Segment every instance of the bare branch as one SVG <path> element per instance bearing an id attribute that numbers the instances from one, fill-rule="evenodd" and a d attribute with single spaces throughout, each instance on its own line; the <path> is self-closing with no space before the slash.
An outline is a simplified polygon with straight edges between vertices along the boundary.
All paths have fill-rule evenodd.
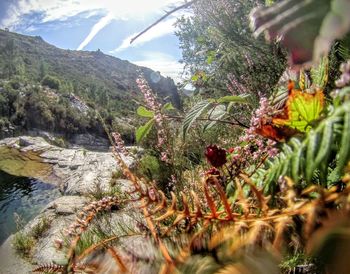
<path id="1" fill-rule="evenodd" d="M 186 8 L 199 1 L 200 0 L 193 0 L 189 2 L 187 2 L 184 4 L 175 8 L 168 12 L 166 12 L 166 14 L 149 26 L 134 37 L 130 40 L 130 44 L 132 44 L 135 40 L 141 36 L 149 30 L 155 26 L 169 16 L 179 10 L 182 9 Z"/>

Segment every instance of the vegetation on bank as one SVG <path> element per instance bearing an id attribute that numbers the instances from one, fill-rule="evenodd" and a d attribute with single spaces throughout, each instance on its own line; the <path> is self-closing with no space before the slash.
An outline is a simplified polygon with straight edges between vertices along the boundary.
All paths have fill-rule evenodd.
<path id="1" fill-rule="evenodd" d="M 179 106 L 180 102 L 175 84 L 170 78 L 164 78 L 148 68 L 139 67 L 128 62 L 104 54 L 100 51 L 90 52 L 62 50 L 48 44 L 39 37 L 31 37 L 0 30 L 0 121 L 1 137 L 10 136 L 17 133 L 25 133 L 31 130 L 42 130 L 68 138 L 76 134 L 87 133 L 106 137 L 104 130 L 95 111 L 97 111 L 106 125 L 112 130 L 117 130 L 121 132 L 128 142 L 133 142 L 134 127 L 139 124 L 135 117 L 134 110 L 140 102 L 135 80 L 140 70 L 149 78 L 156 78 L 160 81 L 152 83 L 153 88 L 163 97 L 167 97 L 174 105 Z"/>
<path id="2" fill-rule="evenodd" d="M 184 99 L 185 113 L 160 101 L 143 75 L 136 80 L 145 103 L 136 111 L 143 123 L 136 131 L 136 139 L 145 148 L 145 154 L 134 167 L 128 168 L 122 158 L 127 154 L 121 134 L 114 132 L 109 133 L 114 155 L 126 178 L 130 180 L 133 188 L 123 197 L 112 193 L 95 201 L 78 212 L 76 221 L 67 228 L 64 238 L 57 240 L 57 248 L 66 251 L 66 261 L 61 264 L 40 265 L 34 271 L 72 273 L 86 271 L 99 272 L 108 261 L 119 272 L 132 272 L 143 263 L 152 266 L 160 273 L 287 273 L 297 269 L 305 273 L 345 273 L 348 268 L 347 256 L 349 252 L 350 144 L 350 60 L 348 0 L 275 1 L 203 0 L 192 2 L 193 16 L 179 19 L 179 35 L 190 83 L 196 88 L 193 96 Z M 140 211 L 143 217 L 138 227 L 106 230 L 102 227 L 115 209 L 128 206 Z M 128 249 L 128 243 L 120 244 L 120 238 L 136 236 L 151 241 L 158 251 L 154 256 L 142 256 Z M 96 254 L 105 254 L 103 261 L 94 260 Z M 269 43 L 259 35 L 263 33 L 270 39 Z M 248 28 L 249 20 L 253 29 Z"/>
<path id="3" fill-rule="evenodd" d="M 36 222 L 29 231 L 24 231 L 23 228 L 23 223 L 22 225 L 19 215 L 16 220 L 18 232 L 13 236 L 12 241 L 12 245 L 17 254 L 28 259 L 30 259 L 34 248 L 36 243 L 45 233 L 51 226 L 51 222 L 52 220 L 48 217 L 44 215 L 39 219 Z"/>

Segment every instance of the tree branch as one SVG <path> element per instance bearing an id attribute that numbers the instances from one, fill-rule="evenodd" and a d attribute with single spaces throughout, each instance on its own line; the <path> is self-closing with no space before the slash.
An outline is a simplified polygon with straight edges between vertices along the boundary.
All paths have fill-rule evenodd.
<path id="1" fill-rule="evenodd" d="M 169 16 L 179 10 L 182 9 L 186 8 L 190 6 L 196 2 L 200 1 L 198 0 L 193 0 L 191 1 L 186 3 L 180 6 L 175 8 L 172 10 L 168 12 L 159 19 L 142 31 L 130 40 L 130 44 L 131 44 L 138 38 L 152 28 Z"/>

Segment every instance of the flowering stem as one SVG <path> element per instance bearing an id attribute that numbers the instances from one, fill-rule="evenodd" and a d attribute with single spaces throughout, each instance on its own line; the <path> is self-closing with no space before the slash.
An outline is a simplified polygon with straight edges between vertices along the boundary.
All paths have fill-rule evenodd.
<path id="1" fill-rule="evenodd" d="M 265 155 L 260 162 L 255 168 L 248 176 L 249 178 L 253 175 L 255 174 L 255 173 L 261 166 L 266 160 L 268 157 L 268 155 Z"/>

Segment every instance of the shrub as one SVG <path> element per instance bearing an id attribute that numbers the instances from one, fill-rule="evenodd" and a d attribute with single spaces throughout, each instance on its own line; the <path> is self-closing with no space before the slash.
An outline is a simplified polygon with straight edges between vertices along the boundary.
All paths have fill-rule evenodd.
<path id="1" fill-rule="evenodd" d="M 47 75 L 43 78 L 43 79 L 41 83 L 43 83 L 41 84 L 50 87 L 48 88 L 59 90 L 60 84 L 60 80 L 57 78 L 53 76 Z"/>
<path id="2" fill-rule="evenodd" d="M 31 253 L 32 248 L 35 242 L 35 240 L 30 236 L 23 232 L 19 232 L 15 234 L 12 243 L 13 247 L 18 254 L 24 257 L 29 257 Z"/>
<path id="3" fill-rule="evenodd" d="M 30 233 L 33 238 L 37 240 L 38 239 L 49 229 L 51 225 L 51 220 L 47 217 L 45 216 L 44 215 L 32 229 L 31 233 Z"/>

